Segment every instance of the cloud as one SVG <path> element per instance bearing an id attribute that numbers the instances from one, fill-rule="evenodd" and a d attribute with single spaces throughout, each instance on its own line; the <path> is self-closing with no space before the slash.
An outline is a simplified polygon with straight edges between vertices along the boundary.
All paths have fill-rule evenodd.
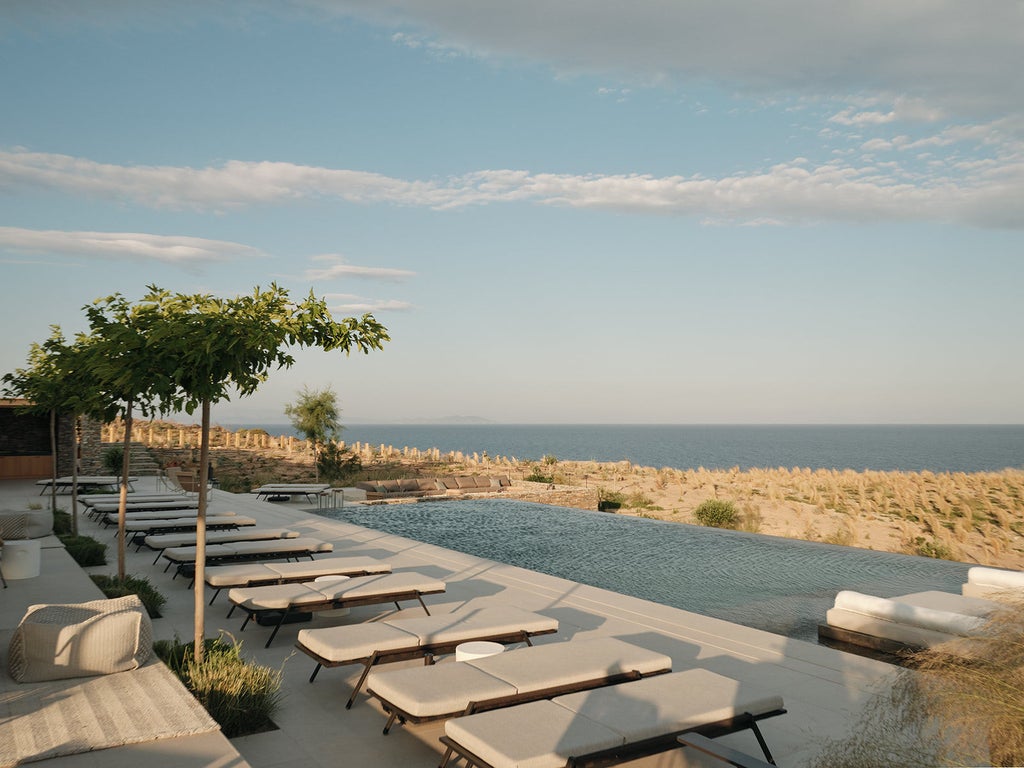
<path id="1" fill-rule="evenodd" d="M 325 294 L 322 298 L 328 302 L 329 308 L 332 313 L 370 313 L 382 311 L 407 311 L 413 308 L 412 303 L 391 299 L 371 299 L 351 294 Z"/>
<path id="2" fill-rule="evenodd" d="M 915 104 L 973 114 L 1019 111 L 1024 103 L 1024 79 L 1019 77 L 1021 49 L 1024 45 L 1019 3 L 1002 0 L 932 0 L 926 3 L 882 2 L 875 0 L 779 0 L 769 3 L 752 3 L 747 0 L 689 0 L 683 4 L 654 0 L 612 0 L 595 5 L 564 0 L 520 0 L 508 3 L 461 0 L 306 0 L 305 6 L 357 17 L 394 29 L 464 54 L 485 58 L 542 61 L 561 73 L 586 73 L 652 82 L 707 82 L 753 92 L 796 92 L 826 95 L 842 92 L 907 96 Z M 863 119 L 885 119 L 883 112 Z"/>
<path id="3" fill-rule="evenodd" d="M 348 277 L 375 279 L 381 279 L 396 282 L 415 276 L 415 272 L 402 269 L 360 266 L 348 264 L 343 257 L 332 254 L 326 254 L 312 257 L 312 260 L 326 262 L 326 267 L 305 270 L 304 279 L 313 280 L 327 280 Z"/>
<path id="4" fill-rule="evenodd" d="M 326 198 L 359 204 L 386 203 L 444 210 L 468 206 L 520 203 L 648 214 L 691 216 L 744 223 L 762 218 L 787 223 L 870 220 L 947 221 L 981 227 L 1024 227 L 1024 210 L 1016 202 L 1024 198 L 1024 153 L 1007 144 L 997 164 L 939 164 L 926 175 L 894 166 L 881 171 L 871 164 L 838 158 L 816 165 L 802 157 L 764 169 L 720 177 L 533 173 L 516 169 L 483 170 L 441 180 L 411 181 L 370 173 L 289 164 L 231 161 L 219 167 L 202 169 L 111 165 L 60 155 L 18 152 L 0 153 L 0 184 L 12 189 L 40 183 L 69 193 L 126 197 L 140 204 L 209 208 Z M 307 273 L 309 279 L 332 279 L 340 276 L 403 279 L 413 274 L 402 270 L 356 267 L 332 255 L 336 262 Z M 150 246 L 151 254 L 185 259 L 189 253 L 185 239 L 178 251 Z M 184 180 L 174 187 L 166 183 L 173 178 Z M 195 240 L 196 248 L 211 241 Z"/>
<path id="5" fill-rule="evenodd" d="M 143 259 L 188 266 L 200 265 L 212 261 L 226 261 L 234 258 L 260 256 L 262 252 L 252 247 L 233 242 L 181 236 L 171 236 L 137 233 L 38 230 L 0 226 L 0 248 L 20 252 L 107 259 Z"/>

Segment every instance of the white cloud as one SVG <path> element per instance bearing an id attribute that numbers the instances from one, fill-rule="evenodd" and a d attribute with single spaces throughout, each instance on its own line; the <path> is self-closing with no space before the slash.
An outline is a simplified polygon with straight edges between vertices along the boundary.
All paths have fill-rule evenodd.
<path id="1" fill-rule="evenodd" d="M 314 261 L 326 262 L 326 266 L 319 268 L 307 269 L 304 274 L 305 279 L 319 281 L 350 277 L 373 279 L 381 279 L 396 282 L 415 276 L 416 272 L 394 268 L 368 267 L 349 264 L 343 257 L 333 254 L 325 254 L 312 257 Z"/>
<path id="2" fill-rule="evenodd" d="M 288 164 L 232 161 L 219 167 L 202 169 L 111 165 L 59 155 L 15 152 L 0 153 L 0 184 L 10 189 L 41 184 L 70 193 L 124 198 L 143 204 L 205 209 L 329 197 L 348 203 L 379 203 L 445 209 L 512 202 L 712 218 L 745 222 L 764 218 L 797 224 L 822 220 L 940 220 L 976 226 L 1024 227 L 1024 210 L 1017 202 L 1024 198 L 1024 153 L 1005 152 L 997 166 L 938 167 L 930 177 L 891 169 L 881 176 L 875 168 L 837 159 L 816 166 L 803 157 L 768 168 L 716 178 L 677 175 L 658 177 L 640 174 L 582 175 L 539 173 L 513 169 L 483 170 L 439 181 L 409 181 L 371 173 Z M 309 279 L 356 277 L 401 279 L 412 275 L 408 271 L 350 265 L 336 255 L 326 266 L 306 272 Z"/>
<path id="3" fill-rule="evenodd" d="M 327 301 L 331 313 L 360 313 L 387 311 L 407 311 L 413 308 L 412 303 L 391 299 L 372 299 L 350 294 L 325 294 L 322 298 Z"/>
<path id="4" fill-rule="evenodd" d="M 137 233 L 38 230 L 10 227 L 0 227 L 0 247 L 18 252 L 39 253 L 79 257 L 111 259 L 144 259 L 189 266 L 201 265 L 210 261 L 225 261 L 233 258 L 259 256 L 262 252 L 252 247 L 233 242 L 181 236 L 171 236 Z"/>
<path id="5" fill-rule="evenodd" d="M 968 114 L 1019 111 L 1024 103 L 1024 80 L 1019 75 L 1024 36 L 1019 3 L 1002 0 L 932 0 L 926 3 L 882 2 L 875 0 L 779 0 L 769 3 L 752 3 L 747 0 L 691 0 L 674 4 L 660 0 L 610 0 L 597 5 L 559 0 L 521 0 L 505 3 L 483 3 L 473 0 L 306 0 L 306 6 L 355 16 L 425 38 L 459 52 L 486 58 L 507 58 L 546 62 L 561 73 L 592 73 L 651 82 L 709 82 L 750 91 L 799 92 L 832 95 L 838 91 L 906 97 L 896 114 L 920 113 L 916 119 L 933 119 L 937 111 L 953 110 Z M 886 113 L 863 114 L 864 121 L 886 120 Z"/>

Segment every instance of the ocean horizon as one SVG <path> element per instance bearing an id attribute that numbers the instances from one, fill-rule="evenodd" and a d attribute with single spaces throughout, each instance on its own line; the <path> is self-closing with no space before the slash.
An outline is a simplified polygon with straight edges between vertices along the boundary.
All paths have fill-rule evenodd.
<path id="1" fill-rule="evenodd" d="M 630 461 L 633 465 L 682 469 L 789 468 L 954 472 L 998 471 L 1009 468 L 1024 468 L 1024 425 L 741 425 L 469 424 L 358 424 L 346 424 L 340 436 L 347 444 L 361 443 L 457 452 L 533 460 L 552 455 L 561 460 L 609 462 Z M 262 428 L 272 435 L 299 435 L 289 423 L 233 423 L 220 425 L 230 430 Z"/>

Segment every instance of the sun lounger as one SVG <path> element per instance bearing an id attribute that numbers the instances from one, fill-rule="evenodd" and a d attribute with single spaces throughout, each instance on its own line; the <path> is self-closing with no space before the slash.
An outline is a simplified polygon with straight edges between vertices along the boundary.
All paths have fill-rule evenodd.
<path id="1" fill-rule="evenodd" d="M 163 512 L 185 510 L 196 510 L 198 506 L 198 498 L 191 498 L 181 497 L 175 500 L 151 501 L 129 501 L 125 508 L 126 513 Z M 119 503 L 115 502 L 93 504 L 91 510 L 94 515 L 108 515 L 112 514 L 116 516 L 119 512 Z"/>
<path id="2" fill-rule="evenodd" d="M 268 500 L 281 496 L 287 496 L 304 495 L 309 502 L 314 501 L 317 496 L 331 488 L 331 484 L 266 484 L 254 490 L 258 501 L 262 498 Z"/>
<path id="3" fill-rule="evenodd" d="M 740 751 L 714 741 L 698 733 L 688 733 L 678 737 L 678 741 L 681 745 L 692 748 L 736 768 L 770 768 L 771 764 Z"/>
<path id="4" fill-rule="evenodd" d="M 94 488 L 107 487 L 112 488 L 120 486 L 121 478 L 116 476 L 80 476 L 76 479 L 70 476 L 66 476 L 55 479 L 45 479 L 36 481 L 37 485 L 41 486 L 40 496 L 49 491 L 51 487 L 56 488 L 58 492 L 69 492 L 76 482 L 79 490 L 83 491 Z M 128 477 L 129 490 L 133 484 L 138 481 L 138 477 Z"/>
<path id="5" fill-rule="evenodd" d="M 138 512 L 128 512 L 125 516 L 125 522 L 142 522 L 152 520 L 166 520 L 196 517 L 198 512 L 196 508 L 174 509 L 160 511 Z M 104 526 L 111 527 L 118 525 L 119 517 L 118 513 L 107 513 L 102 516 L 100 521 Z M 234 511 L 221 511 L 216 513 L 220 517 L 236 515 Z"/>
<path id="6" fill-rule="evenodd" d="M 692 669 L 524 704 L 447 720 L 442 741 L 448 748 L 440 766 L 445 767 L 454 754 L 464 759 L 466 765 L 482 768 L 555 768 L 612 765 L 680 747 L 678 737 L 691 731 L 711 737 L 751 729 L 769 763 L 775 764 L 757 722 L 786 713 L 780 697 L 704 669 Z"/>
<path id="7" fill-rule="evenodd" d="M 671 658 L 613 637 L 592 639 L 521 648 L 479 659 L 394 670 L 375 670 L 369 677 L 366 693 L 379 699 L 389 717 L 383 731 L 386 735 L 395 721 L 417 723 L 469 714 L 638 679 L 671 671 Z"/>
<path id="8" fill-rule="evenodd" d="M 510 606 L 492 606 L 427 617 L 385 619 L 365 624 L 300 630 L 296 646 L 317 662 L 309 680 L 312 684 L 321 668 L 361 664 L 363 671 L 345 706 L 350 708 L 372 668 L 380 664 L 413 659 L 432 660 L 434 656 L 453 653 L 459 644 L 472 641 L 489 641 L 507 644 L 523 642 L 530 646 L 532 637 L 557 632 L 558 620 Z"/>
<path id="9" fill-rule="evenodd" d="M 312 559 L 314 555 L 333 551 L 333 544 L 315 538 L 299 537 L 283 539 L 222 542 L 206 545 L 206 565 L 212 565 L 280 559 L 295 560 L 302 558 Z M 191 575 L 196 557 L 196 545 L 187 545 L 176 547 L 165 548 L 162 556 L 169 561 L 164 570 L 165 572 L 173 565 L 177 566 L 175 576 L 179 573 Z"/>
<path id="10" fill-rule="evenodd" d="M 208 531 L 205 540 L 208 545 L 214 544 L 245 541 L 264 541 L 278 539 L 291 539 L 299 537 L 299 532 L 294 530 L 279 528 L 270 529 L 258 528 L 232 530 Z M 177 547 L 195 546 L 197 539 L 196 533 L 173 533 L 155 534 L 146 536 L 143 543 L 151 549 L 157 552 L 154 564 L 160 559 L 164 550 Z"/>
<path id="11" fill-rule="evenodd" d="M 132 535 L 130 541 L 140 540 L 151 534 L 158 533 L 189 532 L 197 530 L 197 516 L 180 518 L 149 520 L 126 521 L 125 530 Z M 257 523 L 254 519 L 246 516 L 231 514 L 223 516 L 212 515 L 206 517 L 206 527 L 209 531 L 253 526 Z"/>
<path id="12" fill-rule="evenodd" d="M 446 586 L 444 582 L 413 572 L 404 572 L 358 577 L 339 582 L 317 583 L 313 582 L 234 588 L 229 591 L 228 596 L 233 605 L 245 611 L 248 615 L 239 631 L 243 631 L 251 619 L 267 618 L 271 614 L 279 617 L 265 647 L 269 647 L 281 626 L 296 614 L 392 602 L 398 607 L 402 600 L 417 600 L 429 617 L 430 612 L 423 600 L 423 595 L 444 593 Z"/>
<path id="13" fill-rule="evenodd" d="M 1019 601 L 1024 600 L 1024 572 L 998 569 L 977 566 L 968 569 L 968 579 L 961 589 L 963 595 L 971 597 L 1005 601 Z"/>
<path id="14" fill-rule="evenodd" d="M 347 556 L 300 562 L 272 563 L 254 563 L 220 566 L 207 569 L 204 582 L 215 590 L 210 602 L 211 605 L 222 590 L 226 589 L 312 581 L 319 577 L 336 575 L 355 576 L 390 573 L 391 565 L 369 557 Z"/>
<path id="15" fill-rule="evenodd" d="M 987 616 L 999 608 L 999 604 L 988 600 L 935 591 L 920 592 L 891 598 L 883 598 L 851 591 L 842 591 L 837 594 L 833 607 L 827 611 L 825 623 L 818 627 L 819 638 L 859 646 L 893 655 L 929 647 L 974 634 L 983 624 Z"/>

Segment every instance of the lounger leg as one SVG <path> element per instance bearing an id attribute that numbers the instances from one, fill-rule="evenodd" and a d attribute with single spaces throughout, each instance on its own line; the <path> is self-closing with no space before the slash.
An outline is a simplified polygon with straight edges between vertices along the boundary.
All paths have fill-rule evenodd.
<path id="1" fill-rule="evenodd" d="M 156 557 L 153 562 L 153 564 L 156 564 L 159 560 L 162 554 L 163 554 L 162 551 L 158 550 L 156 556 Z"/>
<path id="2" fill-rule="evenodd" d="M 309 679 L 309 682 L 312 683 L 316 677 L 318 673 L 322 667 L 322 664 L 318 662 L 315 667 L 314 670 Z"/>
<path id="3" fill-rule="evenodd" d="M 754 734 L 768 762 L 773 765 L 776 765 L 768 746 L 753 717 L 747 713 L 751 720 L 750 727 Z"/>
<path id="4" fill-rule="evenodd" d="M 287 609 L 281 613 L 281 617 L 276 625 L 273 630 L 270 636 L 265 645 L 265 648 L 269 648 L 270 645 L 274 639 L 278 631 L 283 624 L 285 620 L 288 615 L 288 611 Z"/>
<path id="5" fill-rule="evenodd" d="M 448 763 L 451 758 L 453 751 L 452 747 L 449 746 L 446 750 L 444 754 L 441 762 L 439 768 L 446 768 Z"/>
<path id="6" fill-rule="evenodd" d="M 371 657 L 369 658 L 359 679 L 354 687 L 346 705 L 346 709 L 351 709 L 357 695 L 361 689 L 371 669 L 378 661 L 378 652 L 375 651 Z"/>
<path id="7" fill-rule="evenodd" d="M 212 605 L 215 600 L 219 594 L 221 590 L 220 588 L 217 588 L 209 602 L 209 605 Z"/>
<path id="8" fill-rule="evenodd" d="M 424 610 L 429 617 L 430 614 L 429 609 L 428 609 L 423 600 L 421 595 L 417 593 L 417 599 Z"/>
<path id="9" fill-rule="evenodd" d="M 226 618 L 230 618 L 232 614 L 235 609 L 236 605 L 233 604 L 226 615 Z"/>
<path id="10" fill-rule="evenodd" d="M 253 617 L 254 614 L 252 612 L 248 612 L 245 620 L 239 631 L 242 632 Z M 232 611 L 235 610 L 233 606 Z"/>
<path id="11" fill-rule="evenodd" d="M 383 730 L 383 735 L 388 735 L 391 727 L 394 723 L 398 716 L 396 712 L 391 712 L 385 726 Z"/>

